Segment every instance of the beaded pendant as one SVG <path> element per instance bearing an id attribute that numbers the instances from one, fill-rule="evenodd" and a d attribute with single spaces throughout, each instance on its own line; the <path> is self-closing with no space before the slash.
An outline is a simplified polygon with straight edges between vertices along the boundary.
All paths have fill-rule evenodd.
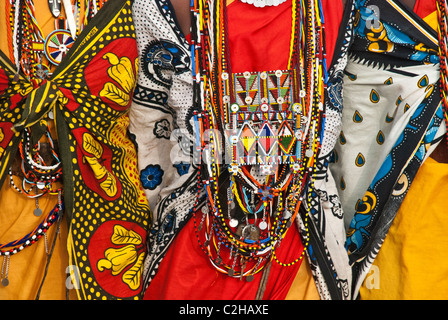
<path id="1" fill-rule="evenodd" d="M 304 258 L 305 250 L 297 255 L 297 259 L 287 263 L 280 262 L 275 253 L 287 231 L 296 219 L 301 223 L 302 239 L 307 247 L 307 212 L 303 216 L 299 212 L 303 200 L 311 193 L 314 179 L 316 158 L 319 150 L 323 124 L 323 95 L 325 84 L 323 37 L 323 25 L 320 13 L 320 1 L 308 0 L 293 0 L 289 69 L 257 72 L 231 73 L 227 46 L 225 13 L 226 5 L 222 1 L 195 0 L 192 9 L 193 17 L 198 23 L 194 24 L 193 41 L 193 58 L 196 62 L 194 73 L 195 105 L 198 111 L 194 115 L 197 143 L 196 148 L 202 159 L 201 183 L 208 203 L 195 213 L 196 231 L 199 243 L 216 269 L 233 277 L 245 278 L 248 282 L 269 263 L 273 260 L 284 266 L 292 265 Z"/>
<path id="2" fill-rule="evenodd" d="M 61 0 L 48 0 L 48 4 L 51 12 L 54 17 L 57 18 L 58 18 L 61 12 Z"/>

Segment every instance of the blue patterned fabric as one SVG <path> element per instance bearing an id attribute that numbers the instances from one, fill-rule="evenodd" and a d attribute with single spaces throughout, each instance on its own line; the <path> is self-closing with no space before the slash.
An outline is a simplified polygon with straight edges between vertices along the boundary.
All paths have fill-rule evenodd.
<path id="1" fill-rule="evenodd" d="M 335 163 L 330 166 L 334 172 L 342 200 L 349 187 L 353 190 L 361 188 L 352 184 L 370 175 L 357 175 L 357 168 L 361 170 L 369 167 L 372 172 L 368 181 L 362 181 L 367 188 L 356 191 L 364 195 L 355 203 L 353 199 L 342 201 L 346 215 L 351 215 L 348 225 L 346 247 L 353 270 L 354 296 L 381 247 L 391 224 L 418 170 L 437 142 L 443 118 L 439 87 L 437 33 L 421 19 L 396 0 L 355 0 L 355 8 L 354 41 L 350 49 L 349 62 L 345 71 L 345 80 L 342 129 L 335 152 Z M 353 151 L 354 146 L 360 146 L 355 140 L 361 140 L 372 144 L 368 146 L 364 145 L 365 151 Z M 378 127 L 371 117 L 376 117 L 379 122 Z M 377 153 L 369 152 L 376 147 Z M 352 163 L 350 168 L 346 162 Z"/>

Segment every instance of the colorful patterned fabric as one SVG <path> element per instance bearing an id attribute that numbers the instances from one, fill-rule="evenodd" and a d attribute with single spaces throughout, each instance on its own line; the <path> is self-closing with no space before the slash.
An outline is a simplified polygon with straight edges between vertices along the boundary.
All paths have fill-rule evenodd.
<path id="1" fill-rule="evenodd" d="M 135 299 L 141 296 L 143 263 L 146 253 L 146 233 L 150 223 L 149 207 L 139 179 L 136 150 L 127 132 L 129 121 L 127 114 L 135 85 L 138 65 L 136 40 L 131 12 L 131 1 L 116 0 L 108 2 L 88 24 L 54 72 L 50 79 L 41 83 L 31 83 L 24 77 L 14 78 L 16 69 L 6 56 L 0 52 L 0 116 L 1 140 L 0 177 L 3 184 L 16 152 L 24 130 L 28 127 L 36 135 L 42 121 L 50 111 L 54 113 L 58 142 L 63 168 L 64 200 L 65 212 L 69 226 L 68 247 L 71 267 L 72 281 L 81 299 Z"/>
<path id="2" fill-rule="evenodd" d="M 130 114 L 131 121 L 130 130 L 136 137 L 141 176 L 153 213 L 153 226 L 150 233 L 150 245 L 148 257 L 145 262 L 145 282 L 148 286 L 148 296 L 150 296 L 151 284 L 164 264 L 171 266 L 164 257 L 171 257 L 173 244 L 178 245 L 176 238 L 184 231 L 191 231 L 189 243 L 181 242 L 190 248 L 197 240 L 190 225 L 193 207 L 202 205 L 203 194 L 198 194 L 198 160 L 193 149 L 196 136 L 192 125 L 194 112 L 192 105 L 193 97 L 191 69 L 194 63 L 190 58 L 190 47 L 175 20 L 170 2 L 165 0 L 151 1 L 136 1 L 133 5 L 139 51 L 142 53 L 138 83 Z M 327 112 L 326 116 L 324 141 L 320 155 L 315 185 L 316 191 L 312 193 L 310 201 L 312 238 L 308 250 L 310 265 L 321 299 L 348 299 L 351 295 L 351 274 L 344 245 L 345 234 L 340 206 L 335 185 L 326 175 L 328 160 L 337 138 L 336 132 L 340 108 L 342 76 L 352 32 L 353 17 L 351 13 L 352 1 L 347 1 L 343 17 L 335 14 L 326 16 L 326 40 L 333 45 L 327 47 L 332 64 L 328 63 L 328 90 L 331 97 L 327 103 Z M 342 2 L 330 0 L 322 2 L 324 12 L 342 12 Z M 257 70 L 256 66 L 265 66 L 265 55 L 254 55 L 253 70 Z M 265 46 L 279 48 L 266 41 Z M 280 57 L 273 63 L 280 63 Z M 239 40 L 244 44 L 244 36 Z M 234 29 L 240 29 L 236 23 Z M 248 67 L 247 63 L 243 63 L 243 67 Z M 273 33 L 280 31 L 274 28 Z"/>
<path id="3" fill-rule="evenodd" d="M 437 34 L 421 19 L 398 1 L 356 0 L 355 36 L 344 78 L 344 106 L 342 112 L 342 129 L 335 151 L 335 163 L 330 165 L 340 196 L 348 229 L 346 245 L 354 274 L 354 297 L 382 244 L 389 228 L 419 168 L 425 159 L 434 149 L 445 129 L 441 125 L 443 117 L 440 101 L 437 47 Z"/>

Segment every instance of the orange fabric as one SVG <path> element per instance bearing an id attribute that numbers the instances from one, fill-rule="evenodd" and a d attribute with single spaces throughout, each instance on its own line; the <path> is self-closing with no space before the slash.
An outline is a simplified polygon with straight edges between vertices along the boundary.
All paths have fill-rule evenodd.
<path id="1" fill-rule="evenodd" d="M 2 214 L 0 214 L 0 243 L 4 244 L 19 239 L 33 230 L 44 219 L 44 215 L 53 209 L 57 202 L 57 196 L 39 198 L 39 206 L 45 214 L 37 218 L 33 213 L 36 206 L 35 201 L 15 192 L 9 185 L 9 180 L 5 181 L 0 193 L 0 206 Z M 9 258 L 9 270 L 8 275 L 9 285 L 5 287 L 0 284 L 0 300 L 31 300 L 35 299 L 44 274 L 45 267 L 47 260 L 45 242 L 43 236 L 40 240 Z M 65 270 L 68 265 L 68 256 L 66 248 L 67 229 L 65 219 L 61 223 L 61 233 L 58 237 L 45 282 L 40 297 L 42 299 L 65 299 L 65 283 L 67 276 Z M 56 224 L 53 224 L 47 232 L 47 243 L 49 249 L 55 236 Z M 4 262 L 6 258 L 2 256 L 0 260 L 1 266 Z M 19 179 L 15 179 L 15 183 L 20 183 Z"/>
<path id="2" fill-rule="evenodd" d="M 307 259 L 305 259 L 302 264 L 293 282 L 292 283 L 285 300 L 320 300 L 319 294 L 317 290 L 310 266 Z"/>
<path id="3" fill-rule="evenodd" d="M 446 217 L 446 196 L 442 190 L 448 190 L 448 164 L 440 163 L 429 157 L 419 170 L 378 254 L 371 269 L 367 275 L 364 283 L 360 290 L 360 297 L 365 300 L 396 299 L 404 300 L 417 299 L 448 299 L 448 280 L 446 276 L 448 272 L 448 237 L 446 231 L 448 227 L 448 221 Z"/>
<path id="4" fill-rule="evenodd" d="M 44 37 L 50 33 L 55 29 L 55 22 L 54 18 L 50 12 L 47 1 L 35 1 L 34 6 L 35 8 L 36 20 L 44 36 Z M 10 33 L 7 31 L 10 27 L 8 7 L 6 3 L 10 1 L 0 1 L 0 49 L 8 56 L 10 60 L 14 62 L 14 58 L 11 51 L 10 44 L 8 44 L 7 35 Z M 81 10 L 80 15 L 82 16 L 84 13 L 84 4 L 81 0 Z M 62 16 L 64 13 L 64 6 L 62 6 Z M 82 22 L 82 19 L 78 20 Z"/>
<path id="5" fill-rule="evenodd" d="M 200 248 L 195 234 L 193 218 L 191 219 L 178 235 L 172 244 L 160 266 L 159 272 L 150 285 L 145 295 L 145 299 L 171 299 L 200 300 L 211 299 L 216 300 L 223 299 L 227 300 L 254 299 L 256 295 L 261 278 L 261 273 L 257 274 L 252 282 L 241 281 L 220 273 L 213 268 L 204 252 Z M 258 8 L 238 1 L 234 1 L 228 5 L 227 10 L 229 25 L 228 33 L 230 42 L 229 46 L 232 72 L 257 71 L 287 69 L 289 54 L 291 19 L 291 0 L 284 4 L 277 7 Z M 263 299 L 269 300 L 298 299 L 319 299 L 309 265 L 304 263 L 304 268 L 300 268 L 302 260 L 290 267 L 283 267 L 273 261 Z M 324 11 L 333 13 L 326 20 L 327 58 L 332 56 L 342 16 L 342 1 L 328 0 L 322 0 Z M 293 261 L 299 256 L 303 248 L 297 228 L 293 226 L 288 232 L 277 253 L 279 260 L 285 263 Z"/>
<path id="6" fill-rule="evenodd" d="M 42 220 L 45 214 L 53 209 L 57 202 L 57 196 L 39 198 L 39 206 L 45 213 L 40 217 L 35 217 L 33 212 L 36 207 L 35 201 L 17 193 L 10 186 L 7 177 L 0 193 L 0 244 L 6 243 L 20 238 L 32 231 Z M 10 257 L 8 278 L 10 283 L 7 287 L 0 285 L 0 300 L 31 300 L 36 298 L 36 294 L 43 278 L 47 257 L 45 247 L 45 241 L 42 237 L 37 243 Z M 61 223 L 61 231 L 57 239 L 45 281 L 40 294 L 40 300 L 66 300 L 66 285 L 67 275 L 66 270 L 68 266 L 67 237 L 68 230 L 65 218 Z M 35 7 L 36 19 L 44 35 L 48 34 L 54 30 L 54 19 L 50 12 L 46 1 L 35 1 Z M 0 1 L 0 49 L 13 61 L 15 60 L 11 57 L 7 39 L 7 28 L 9 28 L 9 14 L 6 9 L 6 1 Z M 47 232 L 49 248 L 55 236 L 56 223 Z M 0 267 L 3 262 L 3 257 L 0 257 Z M 20 184 L 20 180 L 15 180 L 16 184 Z M 70 293 L 70 298 L 76 297 Z"/>

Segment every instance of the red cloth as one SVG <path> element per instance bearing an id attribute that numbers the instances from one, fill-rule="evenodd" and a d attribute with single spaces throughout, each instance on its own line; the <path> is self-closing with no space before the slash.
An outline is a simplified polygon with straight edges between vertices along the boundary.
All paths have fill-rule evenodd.
<path id="1" fill-rule="evenodd" d="M 430 14 L 432 14 L 436 9 L 436 4 L 435 0 L 417 0 L 415 5 L 414 8 L 414 12 L 422 18 L 424 18 Z"/>
<path id="2" fill-rule="evenodd" d="M 161 264 L 160 270 L 150 285 L 145 295 L 145 299 L 151 299 L 162 300 L 166 299 L 177 300 L 238 300 L 255 299 L 261 277 L 261 273 L 256 274 L 252 282 L 232 278 L 215 270 L 211 265 L 206 255 L 199 246 L 195 232 L 193 219 L 191 219 L 178 235 L 172 244 Z M 265 293 L 265 298 L 272 299 L 284 299 L 300 265 L 298 262 L 293 267 L 282 267 L 273 261 L 267 287 Z M 297 229 L 293 227 L 288 231 L 278 253 L 280 261 L 289 262 L 294 261 L 302 252 L 302 246 Z M 198 213 L 198 221 L 202 215 Z"/>
<path id="3" fill-rule="evenodd" d="M 255 298 L 262 273 L 256 274 L 252 282 L 241 281 L 230 277 L 215 270 L 212 266 L 206 255 L 199 246 L 192 218 L 181 231 L 173 242 L 161 264 L 158 273 L 151 283 L 145 295 L 145 299 L 158 300 L 168 299 L 191 300 L 246 300 Z M 228 6 L 229 33 L 231 63 L 233 72 L 276 70 L 287 68 L 289 51 L 291 18 L 291 0 L 277 7 L 258 8 L 236 0 Z M 301 261 L 290 267 L 283 267 L 273 261 L 263 299 L 274 300 L 283 300 L 286 296 L 291 285 L 299 269 Z M 322 0 L 324 12 L 331 12 L 326 21 L 327 59 L 331 60 L 341 20 L 343 8 L 341 0 Z M 279 260 L 285 263 L 291 262 L 300 256 L 303 248 L 298 231 L 294 224 L 287 233 L 276 253 Z"/>
<path id="4" fill-rule="evenodd" d="M 261 71 L 283 69 L 287 69 L 290 40 L 291 18 L 291 0 L 287 1 L 289 5 L 283 4 L 277 7 L 259 8 L 236 0 L 228 6 L 228 18 L 230 22 L 228 28 L 230 44 L 229 45 L 232 68 L 232 72 Z M 330 14 L 325 15 L 325 28 L 326 50 L 327 66 L 329 66 L 332 60 L 342 16 L 343 8 L 342 0 L 321 0 L 324 11 Z"/>

